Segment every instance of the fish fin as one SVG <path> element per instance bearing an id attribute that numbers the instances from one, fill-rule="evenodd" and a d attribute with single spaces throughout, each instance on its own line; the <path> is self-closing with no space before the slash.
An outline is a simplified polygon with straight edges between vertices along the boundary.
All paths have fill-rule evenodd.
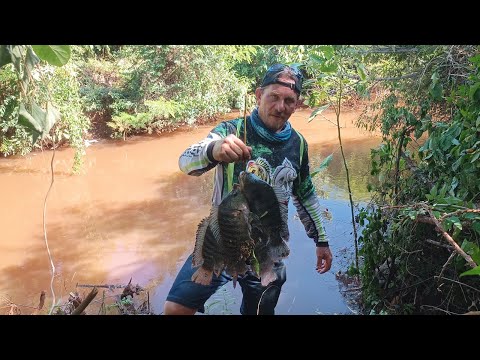
<path id="1" fill-rule="evenodd" d="M 210 218 L 210 228 L 217 243 L 220 242 L 220 234 L 218 222 L 218 206 L 213 206 L 211 210 L 209 218 Z"/>
<path id="2" fill-rule="evenodd" d="M 193 254 L 192 263 L 192 267 L 195 267 L 200 266 L 203 264 L 204 260 L 202 253 L 203 246 L 206 234 L 207 229 L 209 224 L 209 217 L 205 217 L 207 218 L 202 219 L 198 226 L 196 236 L 196 240 L 194 249 Z"/>
<path id="3" fill-rule="evenodd" d="M 212 282 L 213 272 L 205 269 L 201 267 L 197 269 L 197 270 L 192 276 L 191 280 L 196 283 L 203 285 L 208 285 Z"/>
<path id="4" fill-rule="evenodd" d="M 221 266 L 217 264 L 216 264 L 214 268 L 214 273 L 216 277 L 220 276 L 220 274 L 223 270 L 223 265 Z"/>
<path id="5" fill-rule="evenodd" d="M 266 286 L 272 282 L 273 281 L 277 280 L 277 273 L 276 275 L 273 271 L 269 271 L 269 272 L 263 274 L 260 278 L 260 280 L 262 284 L 262 286 Z"/>

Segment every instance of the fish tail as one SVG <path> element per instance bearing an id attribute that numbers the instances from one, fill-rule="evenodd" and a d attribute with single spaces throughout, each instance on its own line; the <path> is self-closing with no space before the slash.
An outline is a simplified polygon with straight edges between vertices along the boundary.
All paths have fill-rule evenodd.
<path id="1" fill-rule="evenodd" d="M 202 219 L 198 226 L 196 236 L 196 240 L 194 249 L 193 254 L 192 263 L 192 267 L 196 267 L 202 265 L 204 261 L 204 258 L 202 252 L 203 247 L 207 229 L 209 224 L 209 217 L 205 217 L 207 218 Z"/>
<path id="2" fill-rule="evenodd" d="M 191 280 L 196 283 L 203 285 L 208 285 L 211 283 L 213 275 L 213 271 L 211 270 L 206 270 L 205 268 L 201 267 L 197 269 L 197 270 L 192 276 Z"/>
<path id="3" fill-rule="evenodd" d="M 261 282 L 262 286 L 266 286 L 277 279 L 277 275 L 272 271 L 266 273 L 261 276 Z"/>

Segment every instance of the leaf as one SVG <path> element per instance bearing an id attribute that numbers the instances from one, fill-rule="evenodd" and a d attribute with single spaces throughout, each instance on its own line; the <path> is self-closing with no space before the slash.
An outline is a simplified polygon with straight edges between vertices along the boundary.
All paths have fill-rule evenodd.
<path id="1" fill-rule="evenodd" d="M 20 103 L 19 111 L 18 122 L 26 127 L 32 133 L 33 139 L 34 144 L 39 136 L 48 134 L 50 130 L 56 121 L 60 118 L 60 114 L 56 108 L 50 103 L 47 104 L 47 111 L 45 111 L 34 102 L 32 104 L 31 112 L 28 111 L 24 103 Z"/>
<path id="2" fill-rule="evenodd" d="M 20 103 L 19 109 L 18 122 L 18 123 L 23 125 L 29 130 L 32 135 L 33 141 L 33 145 L 42 133 L 41 129 L 41 125 L 37 119 L 32 115 L 28 112 L 23 103 Z"/>
<path id="3" fill-rule="evenodd" d="M 323 64 L 325 61 L 326 60 L 321 57 L 315 54 L 310 54 L 310 58 L 315 62 L 319 64 Z"/>
<path id="4" fill-rule="evenodd" d="M 430 88 L 429 92 L 433 99 L 434 100 L 441 100 L 442 96 L 443 89 L 441 84 L 439 83 L 437 83 L 430 87 Z"/>
<path id="5" fill-rule="evenodd" d="M 451 216 L 453 217 L 450 217 L 450 221 L 454 223 L 452 224 L 459 229 L 462 230 L 462 225 L 459 218 L 455 216 Z"/>
<path id="6" fill-rule="evenodd" d="M 470 87 L 469 96 L 472 99 L 470 100 L 475 100 L 475 96 L 480 86 L 480 82 L 476 83 Z"/>
<path id="7" fill-rule="evenodd" d="M 12 62 L 11 56 L 9 51 L 7 47 L 7 45 L 0 45 L 0 68 L 7 64 Z"/>
<path id="8" fill-rule="evenodd" d="M 464 276 L 475 275 L 480 275 L 480 266 L 478 266 L 474 268 L 464 272 L 460 274 L 460 277 Z"/>
<path id="9" fill-rule="evenodd" d="M 480 235 L 480 222 L 475 222 L 472 224 L 472 228 Z"/>
<path id="10" fill-rule="evenodd" d="M 324 57 L 328 60 L 332 58 L 334 54 L 334 50 L 333 46 L 329 45 L 325 46 L 320 46 L 320 50 L 323 52 Z"/>
<path id="11" fill-rule="evenodd" d="M 337 69 L 337 64 L 332 62 L 332 63 L 329 64 L 325 63 L 320 66 L 320 70 L 325 73 L 331 73 L 336 71 Z"/>
<path id="12" fill-rule="evenodd" d="M 47 111 L 45 125 L 44 131 L 43 129 L 44 134 L 48 134 L 53 126 L 60 118 L 60 113 L 50 102 L 48 103 L 47 104 Z"/>
<path id="13" fill-rule="evenodd" d="M 69 45 L 33 45 L 32 47 L 35 52 L 39 58 L 47 62 L 52 65 L 57 66 L 62 66 L 66 64 L 70 58 L 71 50 Z"/>
<path id="14" fill-rule="evenodd" d="M 469 220 L 480 219 L 480 215 L 475 213 L 465 213 L 463 216 L 464 218 Z"/>
<path id="15" fill-rule="evenodd" d="M 480 156 L 480 151 L 477 150 L 470 163 L 474 163 Z"/>
<path id="16" fill-rule="evenodd" d="M 24 70 L 23 78 L 22 80 L 24 89 L 28 89 L 28 87 L 30 80 L 32 71 L 37 63 L 40 61 L 39 59 L 34 53 L 31 48 L 32 47 L 28 47 L 26 52 Z"/>
<path id="17" fill-rule="evenodd" d="M 360 77 L 360 78 L 363 82 L 366 78 L 366 76 L 364 64 L 361 64 L 361 63 L 357 65 L 357 72 Z"/>
<path id="18" fill-rule="evenodd" d="M 333 158 L 333 154 L 331 154 L 325 158 L 317 169 L 310 174 L 311 177 L 313 177 L 328 167 Z"/>
<path id="19" fill-rule="evenodd" d="M 331 105 L 330 103 L 327 104 L 322 106 L 313 111 L 308 120 L 308 123 L 312 121 L 317 115 L 319 115 Z"/>
<path id="20" fill-rule="evenodd" d="M 28 111 L 22 102 L 19 107 L 19 123 L 25 126 L 30 130 L 34 130 L 39 133 L 42 133 L 43 125 L 45 121 L 42 117 L 41 111 L 38 111 L 38 105 L 32 105 L 32 114 Z M 34 108 L 35 106 L 35 110 L 33 110 Z"/>

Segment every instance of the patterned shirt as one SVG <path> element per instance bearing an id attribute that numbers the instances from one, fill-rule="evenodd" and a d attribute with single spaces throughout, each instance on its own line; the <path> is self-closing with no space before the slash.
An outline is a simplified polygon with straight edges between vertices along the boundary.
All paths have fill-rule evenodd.
<path id="1" fill-rule="evenodd" d="M 288 140 L 279 142 L 273 142 L 266 139 L 256 132 L 248 115 L 247 120 L 247 145 L 252 147 L 251 161 L 246 162 L 236 162 L 233 167 L 233 183 L 238 183 L 238 177 L 241 171 L 252 172 L 272 186 L 282 186 L 288 200 L 291 197 L 300 219 L 305 228 L 308 237 L 312 238 L 317 244 L 328 244 L 325 232 L 322 223 L 320 205 L 315 189 L 310 176 L 308 154 L 308 146 L 301 134 L 294 130 Z M 214 160 L 211 154 L 214 142 L 223 138 L 230 134 L 236 134 L 240 139 L 244 139 L 243 118 L 236 119 L 222 122 L 211 131 L 206 138 L 186 149 L 179 159 L 179 167 L 185 174 L 198 176 L 216 167 L 215 181 L 212 201 L 214 205 L 219 205 L 221 201 L 229 192 L 227 177 L 228 169 L 228 164 Z M 299 154 L 303 144 L 303 154 Z"/>

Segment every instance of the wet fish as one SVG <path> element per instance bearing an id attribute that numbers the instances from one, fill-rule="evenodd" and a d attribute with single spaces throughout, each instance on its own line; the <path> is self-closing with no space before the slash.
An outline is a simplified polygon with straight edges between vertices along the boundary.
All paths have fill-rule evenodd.
<path id="1" fill-rule="evenodd" d="M 251 211 L 259 220 L 260 224 L 255 224 L 256 229 L 255 236 L 260 236 L 262 241 L 266 242 L 266 245 L 270 247 L 272 254 L 279 259 L 289 256 L 289 249 L 286 242 L 289 240 L 289 235 L 287 219 L 287 211 L 286 207 L 288 203 L 282 197 L 282 205 L 278 199 L 282 194 L 281 188 L 275 189 L 267 183 L 259 178 L 255 174 L 248 172 L 242 172 L 239 177 L 240 187 L 246 198 Z"/>
<path id="2" fill-rule="evenodd" d="M 247 200 L 239 185 L 235 184 L 233 189 L 221 202 L 218 209 L 218 223 L 220 235 L 221 248 L 223 252 L 223 258 L 226 272 L 233 278 L 235 288 L 238 275 L 244 274 L 248 269 L 246 262 L 250 257 L 256 242 L 251 237 L 251 224 L 252 220 Z"/>
<path id="3" fill-rule="evenodd" d="M 212 207 L 211 213 L 199 223 L 196 235 L 196 240 L 193 254 L 192 265 L 194 267 L 199 267 L 190 280 L 203 285 L 210 285 L 214 273 L 218 276 L 224 267 L 224 262 L 222 258 L 223 251 L 219 233 L 217 215 L 218 217 L 218 207 Z"/>
<path id="4" fill-rule="evenodd" d="M 251 217 L 252 237 L 255 242 L 255 247 L 251 257 L 248 261 L 251 265 L 253 271 L 260 277 L 262 285 L 265 286 L 271 282 L 276 280 L 277 276 L 273 270 L 274 263 L 288 256 L 290 252 L 287 242 L 289 239 L 288 222 L 288 199 L 281 187 L 274 188 L 251 172 L 242 172 L 239 177 L 240 183 L 240 187 L 247 199 L 252 214 Z"/>
<path id="5" fill-rule="evenodd" d="M 210 285 L 214 272 L 217 276 L 224 269 L 233 279 L 235 288 L 238 275 L 243 275 L 246 271 L 251 270 L 261 279 L 262 285 L 266 286 L 277 278 L 273 269 L 274 263 L 288 256 L 290 251 L 286 242 L 289 238 L 287 219 L 287 200 L 280 188 L 274 188 L 251 172 L 241 172 L 239 179 L 240 184 L 234 184 L 234 188 L 222 201 L 218 207 L 213 207 L 209 216 L 201 221 L 198 228 L 192 265 L 199 268 L 192 277 L 192 281 L 205 285 Z"/>
<path id="6" fill-rule="evenodd" d="M 209 216 L 201 221 L 198 228 L 197 233 L 192 264 L 195 267 L 200 266 L 192 277 L 192 281 L 205 285 L 210 285 L 214 272 L 217 276 L 224 269 L 233 279 L 235 287 L 238 275 L 242 275 L 249 269 L 245 261 L 250 257 L 255 245 L 254 241 L 251 237 L 251 221 L 249 207 L 245 197 L 238 184 L 234 184 L 234 188 L 222 201 L 219 206 L 213 206 Z"/>

